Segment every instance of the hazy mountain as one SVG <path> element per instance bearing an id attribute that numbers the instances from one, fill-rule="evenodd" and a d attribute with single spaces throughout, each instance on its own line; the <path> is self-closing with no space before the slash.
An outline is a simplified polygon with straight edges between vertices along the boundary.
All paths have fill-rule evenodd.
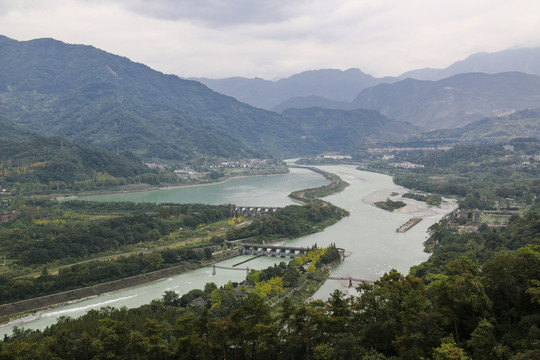
<path id="1" fill-rule="evenodd" d="M 254 106 L 266 109 L 270 109 L 291 98 L 298 97 L 314 96 L 336 101 L 349 102 L 363 89 L 382 83 L 388 83 L 398 80 L 394 78 L 375 78 L 357 69 L 351 69 L 344 71 L 332 69 L 322 69 L 303 72 L 277 81 L 270 81 L 257 78 L 252 79 L 237 77 L 218 79 L 194 78 L 217 92 L 234 97 L 241 101 Z"/>
<path id="2" fill-rule="evenodd" d="M 40 136 L 26 129 L 16 125 L 3 118 L 0 116 L 0 141 L 11 140 L 26 140 Z"/>
<path id="3" fill-rule="evenodd" d="M 288 109 L 282 115 L 300 129 L 301 138 L 303 142 L 311 143 L 323 151 L 340 151 L 368 143 L 395 141 L 403 140 L 409 136 L 420 132 L 419 128 L 408 123 L 390 119 L 376 111 L 359 109 L 353 110 L 338 110 L 319 108 L 310 108 L 306 109 Z"/>
<path id="4" fill-rule="evenodd" d="M 474 54 L 461 61 L 456 62 L 444 69 L 435 69 L 429 68 L 410 71 L 399 76 L 400 79 L 411 78 L 421 80 L 439 80 L 453 76 L 461 73 L 480 72 L 491 74 L 516 71 L 536 75 L 540 75 L 540 47 L 535 48 L 508 49 L 503 51 L 492 53 L 480 53 Z"/>
<path id="5" fill-rule="evenodd" d="M 322 97 L 316 96 L 308 96 L 304 97 L 294 97 L 284 102 L 279 104 L 270 110 L 280 113 L 288 109 L 304 109 L 313 107 L 317 107 L 331 109 L 346 109 L 350 106 L 348 102 L 343 102 L 331 100 Z"/>
<path id="6" fill-rule="evenodd" d="M 533 137 L 540 138 L 540 109 L 528 109 L 504 116 L 486 118 L 469 124 L 463 127 L 452 129 L 443 129 L 421 134 L 416 137 L 426 140 L 454 140 L 458 141 L 485 140 L 496 140 L 500 141 L 520 137 Z"/>
<path id="7" fill-rule="evenodd" d="M 462 74 L 438 81 L 424 81 L 408 79 L 391 84 L 382 84 L 362 91 L 354 101 L 350 104 L 351 108 L 374 109 L 389 117 L 429 129 L 438 129 L 459 127 L 485 117 L 501 115 L 524 109 L 540 107 L 540 77 L 517 72 L 492 74 L 474 73 Z"/>
<path id="8" fill-rule="evenodd" d="M 278 114 L 251 107 L 232 98 L 215 93 L 200 83 L 157 72 L 144 65 L 132 62 L 126 58 L 110 54 L 90 46 L 70 45 L 51 39 L 41 39 L 23 42 L 0 37 L 0 103 L 3 114 L 15 122 L 48 135 L 61 135 L 78 142 L 90 143 L 111 150 L 129 150 L 144 158 L 185 159 L 197 154 L 221 156 L 253 156 L 262 152 L 272 152 L 276 154 L 303 152 L 291 138 L 289 125 Z"/>

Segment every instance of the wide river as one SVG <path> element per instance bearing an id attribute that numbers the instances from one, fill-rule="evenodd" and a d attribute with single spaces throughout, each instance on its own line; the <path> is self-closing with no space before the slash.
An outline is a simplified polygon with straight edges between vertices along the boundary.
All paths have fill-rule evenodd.
<path id="1" fill-rule="evenodd" d="M 316 243 L 320 248 L 334 243 L 339 247 L 345 248 L 348 256 L 333 272 L 331 276 L 374 280 L 393 268 L 406 274 L 410 267 L 427 259 L 429 255 L 422 251 L 428 227 L 440 220 L 442 216 L 455 208 L 455 202 L 445 201 L 440 208 L 430 207 L 424 203 L 398 197 L 407 190 L 395 185 L 390 176 L 356 170 L 354 166 L 336 166 L 320 166 L 324 170 L 338 175 L 351 184 L 343 192 L 329 196 L 325 199 L 349 211 L 351 215 L 321 232 L 287 242 L 294 246 L 310 246 Z M 287 196 L 291 191 L 324 185 L 328 182 L 323 176 L 306 169 L 292 168 L 289 174 L 236 178 L 218 184 L 159 190 L 155 191 L 92 197 L 96 200 L 118 201 L 122 200 L 156 202 L 171 202 L 219 204 L 227 203 L 254 206 L 285 206 L 293 203 Z M 0 336 L 11 333 L 13 326 L 35 329 L 42 329 L 54 323 L 59 316 L 77 317 L 92 309 L 98 309 L 103 306 L 136 307 L 161 297 L 166 290 L 174 290 L 181 294 L 196 288 L 203 288 L 206 282 L 213 282 L 220 286 L 230 281 L 243 281 L 246 275 L 245 271 L 218 269 L 214 276 L 210 268 L 204 268 L 160 281 L 51 308 L 13 321 L 0 327 Z M 348 287 L 348 281 L 328 280 L 313 297 L 324 299 L 335 289 L 353 293 Z M 408 205 L 392 213 L 373 207 L 373 202 L 388 198 L 403 200 Z M 269 257 L 260 257 L 240 266 L 255 269 L 261 269 L 283 260 Z M 423 217 L 422 221 L 405 233 L 397 233 L 396 229 L 413 217 Z M 218 265 L 229 267 L 252 256 L 246 255 L 224 261 Z"/>

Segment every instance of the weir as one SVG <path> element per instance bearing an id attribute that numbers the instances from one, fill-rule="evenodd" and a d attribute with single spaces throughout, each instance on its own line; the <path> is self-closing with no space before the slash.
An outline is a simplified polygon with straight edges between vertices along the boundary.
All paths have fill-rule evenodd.
<path id="1" fill-rule="evenodd" d="M 307 253 L 311 249 L 302 247 L 296 247 L 280 245 L 271 245 L 261 244 L 243 243 L 227 241 L 224 242 L 228 245 L 238 246 L 242 248 L 241 253 L 245 255 L 271 256 L 276 257 L 281 257 L 294 258 L 298 257 L 303 254 Z"/>
<path id="2" fill-rule="evenodd" d="M 255 206 L 242 206 L 232 205 L 230 213 L 231 217 L 234 216 L 239 217 L 237 216 L 249 217 L 260 216 L 264 216 L 272 213 L 281 208 L 277 207 Z"/>

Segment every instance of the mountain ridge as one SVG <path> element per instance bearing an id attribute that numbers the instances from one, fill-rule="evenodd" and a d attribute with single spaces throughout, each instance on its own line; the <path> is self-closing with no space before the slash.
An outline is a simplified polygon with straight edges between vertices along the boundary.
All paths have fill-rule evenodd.
<path id="1" fill-rule="evenodd" d="M 192 78 L 204 84 L 217 92 L 234 97 L 246 103 L 269 110 L 290 98 L 302 96 L 317 96 L 336 101 L 351 101 L 362 90 L 368 87 L 397 80 L 391 77 L 375 78 L 354 67 L 344 71 L 335 69 L 308 70 L 300 73 L 294 74 L 289 77 L 275 81 L 271 81 L 258 78 L 233 77 L 222 79 Z"/>
<path id="2" fill-rule="evenodd" d="M 303 141 L 299 125 L 276 113 L 244 104 L 232 97 L 219 94 L 198 82 L 160 73 L 143 64 L 132 62 L 127 58 L 108 53 L 87 45 L 71 45 L 52 39 L 39 39 L 22 42 L 0 37 L 0 105 L 5 116 L 17 124 L 50 136 L 63 136 L 72 141 L 98 146 L 107 150 L 132 152 L 145 161 L 155 160 L 186 163 L 195 159 L 205 162 L 209 159 L 266 157 L 271 155 L 278 157 L 318 153 L 321 148 L 332 150 L 321 138 L 313 138 L 309 141 Z M 383 115 L 371 113 L 376 120 Z M 368 139 L 376 140 L 375 135 Z"/>

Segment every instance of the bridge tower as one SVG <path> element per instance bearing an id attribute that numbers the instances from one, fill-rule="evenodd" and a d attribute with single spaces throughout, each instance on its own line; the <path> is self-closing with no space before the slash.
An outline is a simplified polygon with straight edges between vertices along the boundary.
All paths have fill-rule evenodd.
<path id="1" fill-rule="evenodd" d="M 216 275 L 216 267 L 217 266 L 213 265 L 212 274 L 213 276 Z"/>

